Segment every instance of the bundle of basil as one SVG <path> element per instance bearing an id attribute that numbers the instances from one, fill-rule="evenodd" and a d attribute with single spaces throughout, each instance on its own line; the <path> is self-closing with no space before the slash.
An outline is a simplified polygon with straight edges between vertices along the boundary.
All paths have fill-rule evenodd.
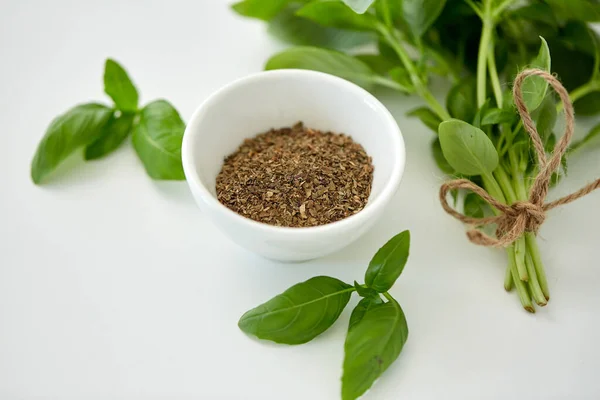
<path id="1" fill-rule="evenodd" d="M 408 328 L 404 312 L 398 303 L 388 292 L 402 272 L 409 256 L 410 240 L 410 231 L 405 231 L 391 238 L 373 257 L 365 274 L 365 284 L 361 285 L 356 282 L 352 285 L 328 276 L 319 276 L 297 284 L 265 303 L 245 313 L 241 318 L 238 324 L 241 330 L 258 338 L 291 345 L 302 344 L 310 341 L 325 331 L 333 325 L 349 302 L 352 292 L 357 292 L 362 298 L 351 314 L 344 348 L 345 354 L 343 365 L 342 388 L 342 400 L 353 400 L 364 394 L 381 375 L 398 357 L 408 337 Z M 383 302 L 381 295 L 388 301 Z"/>
<path id="2" fill-rule="evenodd" d="M 600 111 L 600 39 L 587 23 L 600 20 L 600 2 L 595 0 L 407 0 L 244 0 L 233 5 L 233 9 L 241 15 L 268 21 L 270 32 L 298 46 L 272 56 L 266 64 L 266 69 L 295 68 L 316 70 L 343 77 L 371 91 L 377 85 L 420 96 L 428 105 L 409 112 L 439 135 L 431 141 L 432 153 L 439 168 L 448 175 L 465 178 L 483 187 L 497 200 L 510 204 L 525 199 L 538 169 L 529 137 L 518 115 L 508 85 L 519 71 L 529 66 L 556 73 L 567 89 L 579 115 L 597 115 Z M 529 231 L 507 248 L 508 262 L 505 283 L 506 290 L 516 287 L 521 303 L 526 310 L 534 312 L 533 301 L 543 307 L 549 299 L 549 290 L 535 234 Z M 525 104 L 532 115 L 548 152 L 557 141 L 554 126 L 562 104 L 558 104 L 544 79 L 535 76 L 525 79 L 522 90 Z M 454 191 L 454 198 L 469 216 L 479 217 L 496 212 L 475 193 L 458 196 Z M 431 75 L 444 76 L 454 84 L 443 107 L 427 88 Z M 583 139 L 573 144 L 567 154 L 600 143 L 600 123 Z M 564 156 L 561 169 L 553 176 L 553 185 L 567 174 L 567 160 Z M 372 43 L 373 52 L 359 53 L 366 43 Z"/>
<path id="3" fill-rule="evenodd" d="M 114 60 L 106 59 L 104 75 L 104 91 L 114 102 L 113 107 L 95 103 L 77 105 L 52 121 L 38 147 L 31 166 L 31 176 L 34 183 L 40 184 L 71 154 L 84 147 L 84 160 L 93 160 L 101 158 L 114 151 L 132 134 L 133 145 L 149 176 L 154 179 L 181 180 L 185 179 L 181 162 L 181 146 L 185 125 L 175 108 L 165 100 L 157 100 L 149 103 L 142 108 L 138 108 L 138 91 L 124 69 Z"/>

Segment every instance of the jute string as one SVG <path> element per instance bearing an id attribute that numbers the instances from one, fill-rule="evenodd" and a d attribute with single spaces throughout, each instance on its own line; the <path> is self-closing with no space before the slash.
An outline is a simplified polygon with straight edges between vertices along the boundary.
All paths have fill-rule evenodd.
<path id="1" fill-rule="evenodd" d="M 520 73 L 514 82 L 513 95 L 516 106 L 526 130 L 530 136 L 537 156 L 539 172 L 534 181 L 527 201 L 519 201 L 510 205 L 504 204 L 493 197 L 484 189 L 466 179 L 459 179 L 450 181 L 443 184 L 440 190 L 440 200 L 443 207 L 446 212 L 462 222 L 474 226 L 467 233 L 469 240 L 478 245 L 498 247 L 507 247 L 526 232 L 536 233 L 545 220 L 547 211 L 562 205 L 570 203 L 600 188 L 600 179 L 588 185 L 577 191 L 552 202 L 544 203 L 548 192 L 552 175 L 560 166 L 562 157 L 566 151 L 573 135 L 574 129 L 574 110 L 567 91 L 561 83 L 548 72 L 537 69 L 527 69 Z M 557 143 L 549 160 L 547 159 L 542 140 L 530 115 L 523 100 L 521 89 L 524 80 L 530 76 L 540 76 L 551 85 L 563 102 L 566 125 L 565 133 Z M 470 217 L 458 212 L 450 206 L 447 200 L 448 192 L 455 189 L 465 189 L 473 192 L 481 197 L 499 212 L 497 216 L 478 218 Z M 476 228 L 496 223 L 496 238 L 488 235 Z"/>

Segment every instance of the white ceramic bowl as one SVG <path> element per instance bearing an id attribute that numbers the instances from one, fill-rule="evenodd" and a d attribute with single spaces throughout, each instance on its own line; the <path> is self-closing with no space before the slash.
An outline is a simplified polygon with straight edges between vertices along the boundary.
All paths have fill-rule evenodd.
<path id="1" fill-rule="evenodd" d="M 304 70 L 276 70 L 256 74 L 237 80 L 214 93 L 196 110 L 188 124 L 184 136 L 182 150 L 183 166 L 189 187 L 200 208 L 212 221 L 236 243 L 267 258 L 285 261 L 300 261 L 312 259 L 337 251 L 354 241 L 373 225 L 397 190 L 403 173 L 405 161 L 405 148 L 401 133 L 392 115 L 375 97 L 353 83 L 327 74 Z M 274 128 L 290 126 L 299 121 L 304 122 L 305 126 L 320 130 L 347 134 L 363 146 L 373 160 L 374 176 L 370 198 L 364 209 L 352 216 L 334 223 L 315 227 L 299 228 L 278 227 L 253 221 L 228 209 L 217 200 L 215 182 L 225 157 L 236 150 L 243 140 Z"/>

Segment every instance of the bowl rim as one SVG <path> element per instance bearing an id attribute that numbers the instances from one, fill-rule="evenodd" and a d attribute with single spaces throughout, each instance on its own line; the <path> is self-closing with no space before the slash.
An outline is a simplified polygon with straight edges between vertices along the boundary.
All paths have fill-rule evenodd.
<path id="1" fill-rule="evenodd" d="M 388 204 L 398 188 L 404 172 L 406 157 L 405 144 L 402 133 L 395 119 L 387 108 L 373 95 L 361 87 L 349 81 L 330 74 L 310 70 L 296 69 L 283 69 L 257 72 L 237 79 L 223 86 L 215 91 L 198 106 L 192 115 L 185 129 L 182 144 L 182 163 L 187 183 L 191 190 L 201 195 L 202 200 L 206 206 L 210 208 L 210 212 L 218 212 L 234 223 L 245 225 L 249 228 L 275 234 L 307 236 L 328 232 L 345 230 L 352 226 L 361 225 L 376 215 L 377 211 Z M 204 110 L 239 86 L 262 80 L 275 79 L 283 77 L 291 79 L 298 76 L 302 76 L 343 86 L 354 95 L 369 99 L 370 103 L 377 107 L 377 111 L 382 115 L 390 129 L 385 130 L 385 134 L 389 136 L 394 144 L 395 152 L 395 158 L 392 172 L 381 192 L 374 201 L 355 214 L 340 220 L 327 224 L 310 227 L 282 227 L 256 221 L 238 214 L 221 203 L 213 195 L 200 178 L 194 162 L 193 145 L 197 129 L 191 129 L 197 125 Z"/>

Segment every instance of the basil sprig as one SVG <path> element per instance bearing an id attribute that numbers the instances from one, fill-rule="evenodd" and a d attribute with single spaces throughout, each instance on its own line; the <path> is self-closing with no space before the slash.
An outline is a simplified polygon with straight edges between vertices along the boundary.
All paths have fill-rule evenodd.
<path id="1" fill-rule="evenodd" d="M 410 236 L 409 231 L 405 231 L 391 238 L 375 255 L 369 265 L 365 274 L 365 284 L 361 285 L 356 282 L 352 285 L 328 276 L 318 276 L 297 284 L 263 304 L 245 313 L 237 324 L 241 330 L 262 339 L 290 345 L 306 343 L 324 332 L 335 323 L 348 303 L 353 292 L 358 293 L 362 298 L 351 314 L 344 350 L 342 385 L 342 400 L 353 400 L 364 394 L 381 375 L 398 357 L 408 337 L 408 327 L 404 313 L 399 304 L 388 292 L 402 272 L 409 256 Z"/>
<path id="2" fill-rule="evenodd" d="M 31 165 L 31 176 L 34 183 L 39 184 L 44 183 L 55 169 L 70 155 L 83 148 L 85 161 L 102 158 L 115 151 L 133 134 L 134 148 L 150 177 L 154 179 L 175 180 L 185 179 L 181 162 L 181 145 L 185 125 L 175 108 L 164 100 L 154 101 L 139 109 L 139 93 L 125 69 L 114 60 L 108 58 L 105 63 L 104 80 L 104 91 L 113 101 L 112 106 L 95 103 L 83 104 L 72 108 L 52 121 L 38 146 Z"/>

